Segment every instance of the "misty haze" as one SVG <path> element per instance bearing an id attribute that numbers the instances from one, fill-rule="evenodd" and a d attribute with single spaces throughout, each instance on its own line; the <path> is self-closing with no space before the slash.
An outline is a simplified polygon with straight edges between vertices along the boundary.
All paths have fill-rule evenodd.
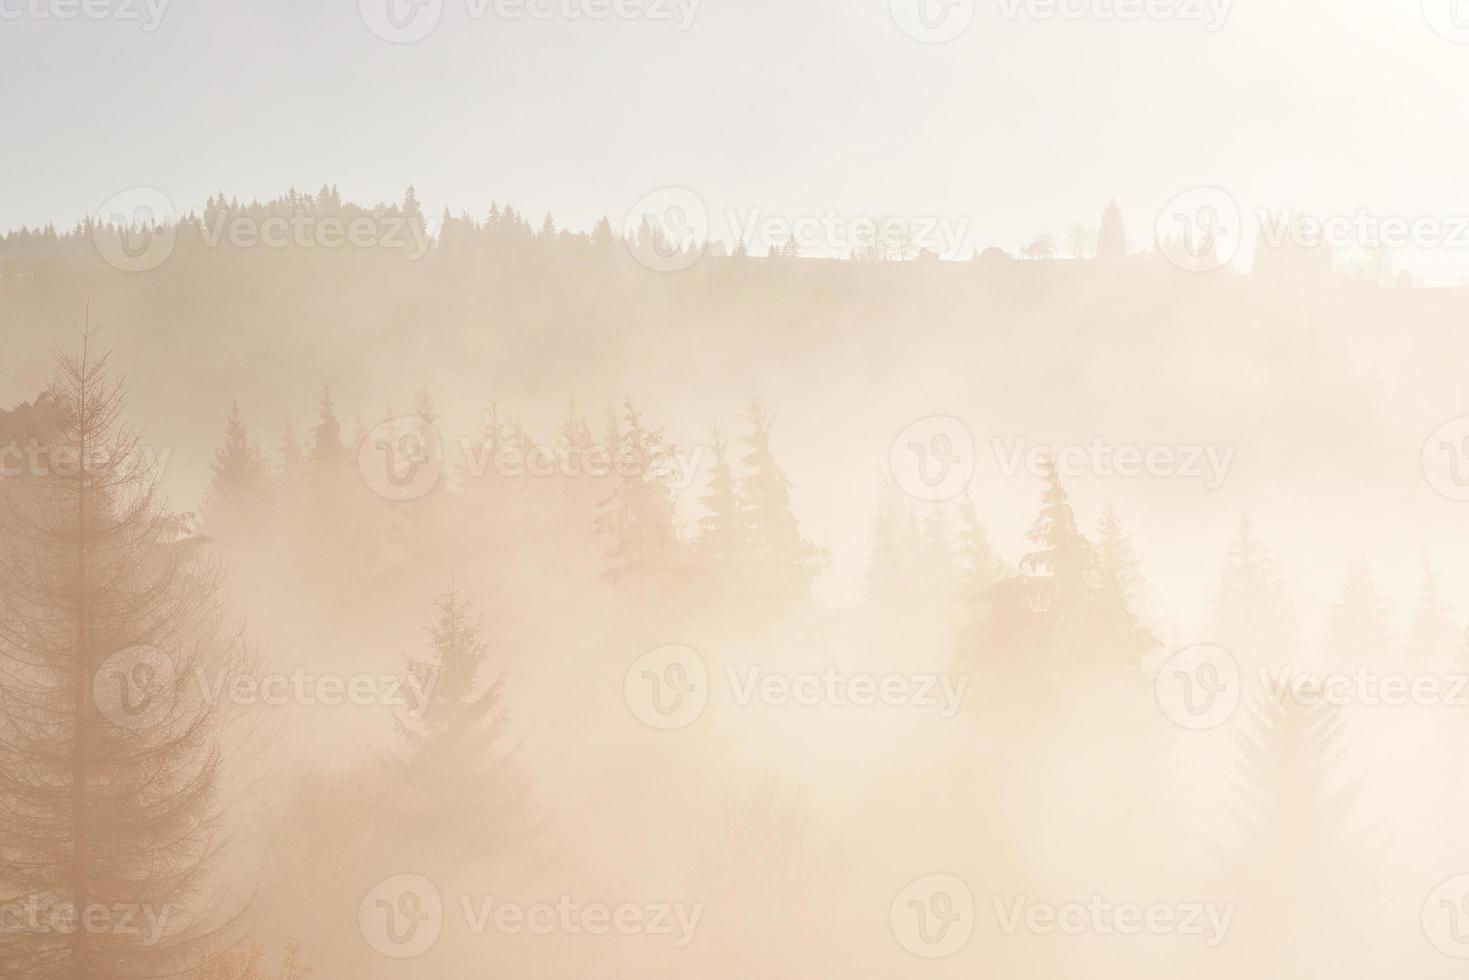
<path id="1" fill-rule="evenodd" d="M 1469 12 L 1456 0 L 857 0 L 51 0 L 0 0 L 0 5 L 0 980 L 482 980 L 508 978 L 1440 978 L 1469 963 L 1469 798 L 1450 750 L 1469 729 L 1469 453 L 1469 215 L 1461 95 L 1469 81 Z"/>

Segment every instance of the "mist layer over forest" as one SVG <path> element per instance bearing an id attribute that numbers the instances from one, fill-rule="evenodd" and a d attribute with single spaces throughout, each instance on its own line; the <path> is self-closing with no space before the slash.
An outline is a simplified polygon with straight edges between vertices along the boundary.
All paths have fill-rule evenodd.
<path id="1" fill-rule="evenodd" d="M 802 257 L 798 250 L 671 249 L 656 229 L 568 231 L 505 208 L 427 224 L 414 201 L 360 209 L 327 190 L 245 209 L 219 202 L 168 232 L 164 259 L 129 270 L 161 236 L 96 226 L 0 238 L 0 464 L 0 893 L 153 912 L 156 936 L 38 928 L 30 911 L 0 920 L 0 975 L 31 978 L 185 975 L 216 980 L 318 977 L 839 976 L 1450 976 L 1464 940 L 1436 917 L 1468 863 L 1449 749 L 1464 733 L 1468 577 L 1454 550 L 1466 524 L 1464 291 L 1362 280 L 1315 253 L 1257 253 L 1253 270 L 1188 271 L 1159 247 L 1132 246 L 1114 205 L 1087 255 Z M 403 247 L 244 246 L 211 240 L 220 220 L 252 211 L 368 218 L 401 231 Z M 104 856 L 98 873 L 78 855 L 82 829 Z M 88 786 L 69 812 L 55 794 Z"/>

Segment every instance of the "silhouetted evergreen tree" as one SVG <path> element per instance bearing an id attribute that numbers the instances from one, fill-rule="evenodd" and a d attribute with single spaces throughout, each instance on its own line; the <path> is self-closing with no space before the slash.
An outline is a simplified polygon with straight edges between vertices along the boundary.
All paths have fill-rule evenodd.
<path id="1" fill-rule="evenodd" d="M 465 860 L 481 860 L 503 847 L 524 814 L 526 785 L 510 747 L 502 744 L 508 719 L 504 704 L 505 674 L 487 680 L 483 675 L 489 666 L 489 650 L 482 638 L 484 617 L 451 579 L 447 592 L 434 597 L 436 617 L 428 630 L 431 655 L 427 660 L 409 660 L 408 667 L 427 701 L 413 705 L 409 716 L 397 719 L 404 749 L 395 766 L 400 795 L 387 803 L 399 812 L 400 832 L 420 845 L 431 865 L 448 867 Z"/>
<path id="2" fill-rule="evenodd" d="M 247 430 L 238 402 L 233 402 L 227 422 L 224 445 L 217 451 L 211 466 L 211 482 L 205 493 L 201 507 L 202 531 L 212 537 L 229 537 L 259 529 L 264 521 L 269 503 L 269 470 L 259 450 L 250 444 Z"/>
<path id="3" fill-rule="evenodd" d="M 1237 917 L 1231 947 L 1243 950 L 1270 952 L 1281 975 L 1379 976 L 1354 960 L 1352 937 L 1381 924 L 1375 901 L 1384 884 L 1371 828 L 1362 826 L 1356 811 L 1362 782 L 1345 772 L 1346 742 L 1341 710 L 1329 704 L 1304 705 L 1288 693 L 1279 701 L 1256 701 L 1234 729 L 1239 756 L 1229 809 L 1235 824 L 1233 844 L 1226 848 L 1223 893 L 1237 896 Z"/>
<path id="4" fill-rule="evenodd" d="M 1127 256 L 1127 245 L 1122 212 L 1116 200 L 1110 198 L 1104 210 L 1096 242 L 1095 257 L 1102 261 L 1119 261 Z"/>
<path id="5" fill-rule="evenodd" d="M 196 679 L 233 671 L 235 638 L 226 631 L 217 575 L 157 494 L 158 474 L 139 462 L 139 439 L 124 424 L 125 391 L 109 379 L 108 358 L 92 356 L 88 329 L 79 357 L 62 359 L 48 395 L 57 415 L 50 457 L 86 460 L 86 465 L 30 475 L 25 492 L 8 496 L 0 508 L 0 777 L 0 895 L 33 897 L 50 916 L 67 914 L 86 927 L 29 929 L 8 921 L 0 936 L 0 975 L 19 980 L 75 980 L 172 975 L 203 956 L 201 941 L 223 926 L 218 866 L 223 710 Z M 162 932 L 95 926 L 96 908 L 168 915 Z"/>
<path id="6" fill-rule="evenodd" d="M 1299 629 L 1290 599 L 1275 563 L 1264 545 L 1255 538 L 1252 525 L 1247 517 L 1242 517 L 1226 552 L 1219 584 L 1211 605 L 1207 641 L 1221 644 L 1248 667 L 1268 662 L 1281 665 L 1299 653 Z"/>
<path id="7" fill-rule="evenodd" d="M 821 551 L 802 537 L 791 503 L 791 484 L 775 459 L 770 444 L 773 418 L 758 395 L 751 394 L 744 417 L 750 428 L 743 440 L 747 451 L 742 461 L 747 474 L 739 481 L 741 520 L 749 541 L 750 573 L 757 587 L 784 602 L 805 599 L 826 558 Z"/>
<path id="8" fill-rule="evenodd" d="M 680 547 L 674 522 L 674 500 L 668 463 L 671 450 L 663 442 L 662 430 L 645 427 L 641 414 L 628 399 L 617 449 L 620 458 L 620 476 L 611 494 L 601 502 L 596 530 L 612 539 L 607 555 L 609 566 L 603 575 L 620 594 L 642 599 L 660 586 L 668 584 L 678 564 Z"/>
<path id="9" fill-rule="evenodd" d="M 1407 637 L 1408 666 L 1415 669 L 1444 671 L 1451 667 L 1456 653 L 1458 634 L 1451 608 L 1441 593 L 1437 575 L 1429 562 L 1425 559 L 1421 593 L 1410 624 Z"/>
<path id="10" fill-rule="evenodd" d="M 1349 671 L 1362 666 L 1383 670 L 1398 666 L 1392 663 L 1395 647 L 1391 624 L 1391 611 L 1376 585 L 1365 559 L 1350 565 L 1344 578 L 1341 596 L 1328 615 L 1323 643 L 1327 669 Z"/>
<path id="11" fill-rule="evenodd" d="M 705 492 L 700 499 L 706 513 L 699 519 L 699 532 L 696 542 L 696 552 L 704 568 L 724 588 L 732 587 L 748 570 L 748 546 L 744 535 L 745 526 L 737 484 L 729 459 L 729 452 L 722 431 L 715 425 L 711 439 L 712 465 Z"/>

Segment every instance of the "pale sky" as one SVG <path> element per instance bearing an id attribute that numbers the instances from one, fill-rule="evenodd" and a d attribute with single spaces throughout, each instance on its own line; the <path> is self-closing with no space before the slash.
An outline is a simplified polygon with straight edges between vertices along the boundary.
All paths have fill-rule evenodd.
<path id="1" fill-rule="evenodd" d="M 692 188 L 707 205 L 716 237 L 730 237 L 725 216 L 937 216 L 966 229 L 966 247 L 997 244 L 1013 250 L 1042 230 L 1063 238 L 1077 220 L 1093 226 L 1109 195 L 1122 202 L 1132 243 L 1151 245 L 1159 208 L 1180 191 L 1205 184 L 1227 189 L 1244 214 L 1246 264 L 1259 208 L 1438 219 L 1452 244 L 1400 256 L 1430 282 L 1455 283 L 1469 274 L 1469 230 L 1456 232 L 1458 215 L 1469 225 L 1469 188 L 1461 179 L 1469 144 L 1459 108 L 1469 82 L 1469 49 L 1434 32 L 1435 20 L 1452 36 L 1451 0 L 1149 0 L 1166 18 L 1119 20 L 1117 0 L 980 0 L 967 30 L 946 44 L 919 43 L 898 26 L 909 4 L 963 17 L 965 0 L 618 0 L 649 14 L 634 20 L 571 18 L 555 11 L 586 11 L 585 0 L 527 0 L 550 19 L 499 16 L 486 0 L 443 0 L 437 28 L 416 43 L 387 43 L 366 26 L 390 0 L 256 0 L 247 4 L 170 0 L 57 0 L 0 0 L 0 133 L 0 228 L 75 221 L 127 187 L 156 186 L 182 209 L 198 208 L 217 189 L 247 199 L 333 182 L 354 201 L 395 200 L 413 182 L 427 210 L 483 213 L 493 198 L 580 230 L 606 212 L 617 225 L 636 200 L 665 185 Z M 88 19 L 80 10 L 134 16 Z"/>

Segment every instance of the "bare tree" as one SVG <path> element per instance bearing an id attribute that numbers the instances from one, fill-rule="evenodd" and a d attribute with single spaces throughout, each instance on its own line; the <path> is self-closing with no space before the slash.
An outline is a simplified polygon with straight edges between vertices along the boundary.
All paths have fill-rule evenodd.
<path id="1" fill-rule="evenodd" d="M 1095 234 L 1079 222 L 1072 225 L 1067 234 L 1067 243 L 1073 259 L 1084 259 L 1089 257 L 1095 249 Z"/>

